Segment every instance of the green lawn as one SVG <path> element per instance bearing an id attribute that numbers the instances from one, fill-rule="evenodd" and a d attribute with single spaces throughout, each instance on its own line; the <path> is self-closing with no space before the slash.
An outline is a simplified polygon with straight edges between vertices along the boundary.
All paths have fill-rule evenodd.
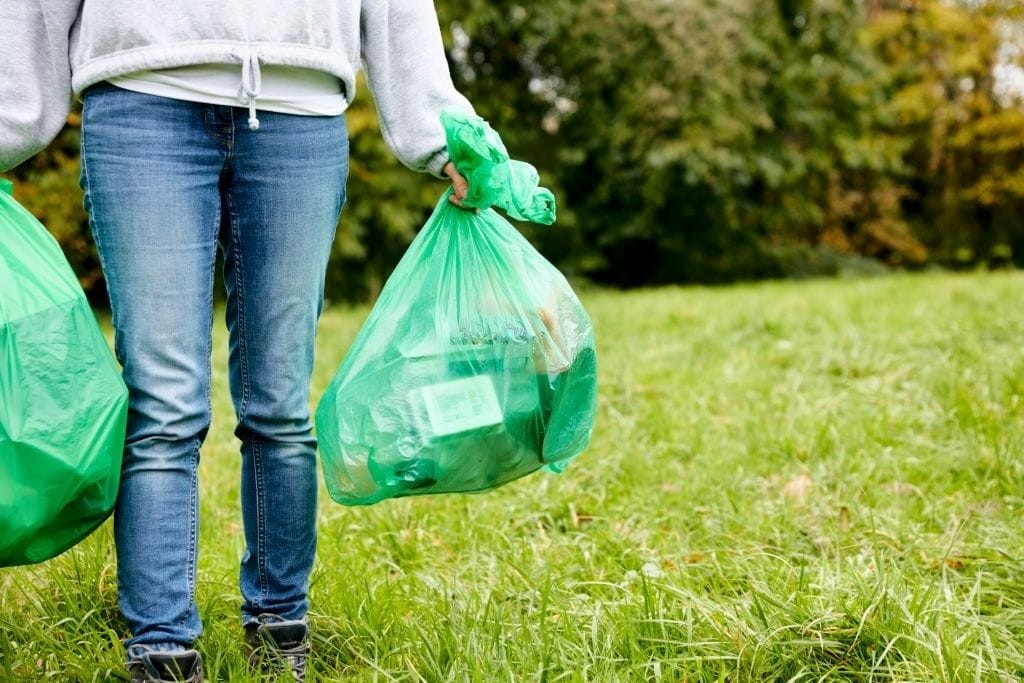
<path id="1" fill-rule="evenodd" d="M 747 681 L 778 680 L 1017 681 L 1024 674 L 1024 274 L 935 275 L 727 287 L 662 289 L 630 293 L 588 292 L 583 296 L 599 333 L 602 399 L 592 447 L 563 475 L 535 474 L 492 493 L 407 499 L 347 510 L 322 496 L 319 523 L 321 543 L 313 585 L 314 681 Z M 77 548 L 41 566 L 0 571 L 0 680 L 101 680 L 120 675 L 124 629 L 117 616 L 112 539 L 108 525 Z M 237 616 L 236 565 L 242 550 L 237 478 L 238 457 L 225 378 L 224 333 L 218 326 L 214 426 L 204 451 L 199 601 L 207 629 L 200 643 L 211 681 L 246 681 Z M 313 401 L 325 387 L 367 311 L 334 309 L 323 319 Z"/>

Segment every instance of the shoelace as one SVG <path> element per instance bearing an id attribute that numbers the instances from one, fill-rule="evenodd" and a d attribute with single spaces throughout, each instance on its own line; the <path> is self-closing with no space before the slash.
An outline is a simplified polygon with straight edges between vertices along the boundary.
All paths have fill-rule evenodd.
<path id="1" fill-rule="evenodd" d="M 260 615 L 256 635 L 258 658 L 264 671 L 280 670 L 283 666 L 287 667 L 292 677 L 297 681 L 304 681 L 306 673 L 309 651 L 308 630 L 306 637 L 292 647 L 282 647 L 269 633 L 260 630 L 265 627 L 288 622 L 275 615 Z"/>

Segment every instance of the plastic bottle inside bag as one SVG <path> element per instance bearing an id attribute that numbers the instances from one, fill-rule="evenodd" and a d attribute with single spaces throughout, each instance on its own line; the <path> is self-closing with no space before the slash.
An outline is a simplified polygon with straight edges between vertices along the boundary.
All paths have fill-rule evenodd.
<path id="1" fill-rule="evenodd" d="M 448 486 L 464 490 L 488 488 L 524 466 L 536 469 L 550 400 L 542 400 L 543 387 L 547 386 L 546 374 L 538 373 L 535 357 L 538 339 L 525 324 L 511 316 L 495 316 L 453 326 L 444 344 L 426 341 L 406 350 L 402 370 L 404 399 L 398 401 L 407 413 L 401 417 L 409 429 L 403 438 L 384 448 L 373 448 L 367 465 L 377 485 L 386 488 L 427 488 L 442 480 Z"/>

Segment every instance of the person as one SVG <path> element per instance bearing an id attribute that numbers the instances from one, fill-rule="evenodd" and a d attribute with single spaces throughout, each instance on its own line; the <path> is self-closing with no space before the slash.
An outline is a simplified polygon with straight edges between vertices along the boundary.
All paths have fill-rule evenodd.
<path id="1" fill-rule="evenodd" d="M 316 324 L 322 307 L 326 265 L 346 192 L 348 145 L 344 111 L 355 95 L 360 59 L 378 108 L 384 138 L 395 155 L 411 168 L 453 180 L 455 204 L 466 194 L 466 182 L 448 160 L 439 114 L 444 109 L 473 111 L 451 82 L 434 5 L 430 0 L 241 0 L 140 3 L 129 0 L 17 0 L 0 5 L 5 57 L 0 78 L 0 169 L 10 169 L 52 141 L 66 120 L 72 91 L 83 100 L 81 186 L 109 291 L 117 355 L 131 397 L 120 488 L 114 515 L 119 605 L 131 634 L 124 642 L 132 681 L 203 680 L 202 659 L 193 646 L 203 630 L 195 599 L 198 510 L 197 465 L 210 422 L 210 366 L 216 249 L 223 250 L 229 351 L 229 379 L 241 448 L 241 497 L 245 544 L 239 575 L 244 635 L 253 662 L 285 668 L 303 681 L 309 649 L 307 589 L 316 545 L 316 448 L 308 406 Z"/>

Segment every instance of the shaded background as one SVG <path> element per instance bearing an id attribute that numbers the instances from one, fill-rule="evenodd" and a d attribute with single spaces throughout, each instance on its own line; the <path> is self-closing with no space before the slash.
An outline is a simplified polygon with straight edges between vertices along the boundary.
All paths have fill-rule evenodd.
<path id="1" fill-rule="evenodd" d="M 544 254 L 574 279 L 622 287 L 880 272 L 889 269 L 1008 267 L 1024 265 L 1024 4 L 1013 0 L 725 0 L 556 0 L 533 4 L 486 0 L 437 1 L 455 83 L 502 135 L 512 156 L 533 163 L 559 199 L 559 223 L 552 228 L 521 227 Z M 349 194 L 328 276 L 327 297 L 335 302 L 373 299 L 444 187 L 438 180 L 405 170 L 383 145 L 371 97 L 363 86 L 348 114 L 353 149 Z M 9 174 L 16 182 L 16 195 L 56 235 L 93 303 L 103 305 L 106 295 L 78 189 L 79 116 L 76 109 L 56 143 Z"/>

